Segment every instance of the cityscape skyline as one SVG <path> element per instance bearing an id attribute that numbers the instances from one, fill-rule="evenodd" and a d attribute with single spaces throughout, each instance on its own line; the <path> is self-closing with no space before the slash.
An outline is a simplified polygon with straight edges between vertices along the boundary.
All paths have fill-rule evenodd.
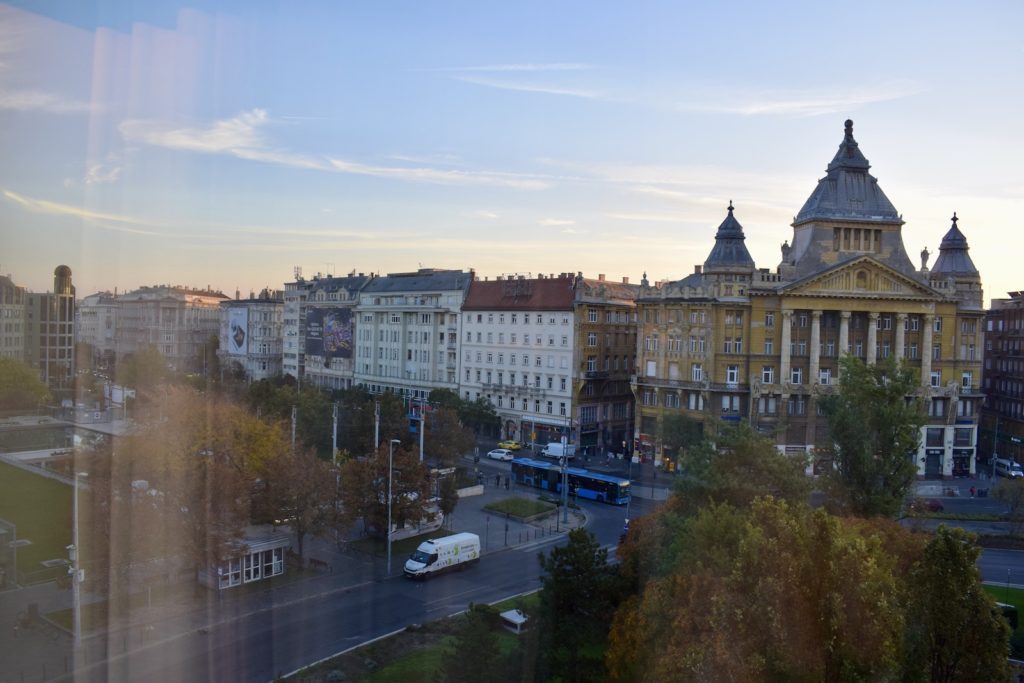
<path id="1" fill-rule="evenodd" d="M 729 5 L 713 8 L 589 6 L 526 4 L 511 8 L 402 5 L 385 9 L 315 6 L 293 14 L 271 5 L 223 2 L 188 9 L 175 3 L 112 3 L 88 10 L 55 2 L 0 4 L 0 112 L 7 163 L 0 165 L 0 222 L 7 237 L 0 272 L 35 291 L 48 290 L 56 264 L 71 266 L 80 295 L 169 283 L 245 294 L 292 280 L 293 273 L 404 272 L 422 267 L 472 269 L 480 276 L 573 272 L 620 281 L 679 279 L 705 260 L 731 199 L 757 267 L 775 270 L 792 221 L 835 152 L 847 117 L 880 185 L 906 220 L 902 238 L 912 257 L 926 247 L 934 259 L 955 211 L 985 286 L 986 303 L 1020 288 L 1004 238 L 1024 187 L 1015 157 L 1019 92 L 998 75 L 1019 66 L 1024 54 L 1012 30 L 1021 8 L 998 2 L 970 12 L 915 3 L 897 8 L 867 3 L 853 16 L 843 7 Z"/>

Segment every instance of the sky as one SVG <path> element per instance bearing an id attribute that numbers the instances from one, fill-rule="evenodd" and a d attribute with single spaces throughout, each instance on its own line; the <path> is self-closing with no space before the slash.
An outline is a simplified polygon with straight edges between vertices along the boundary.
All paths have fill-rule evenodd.
<path id="1" fill-rule="evenodd" d="M 1024 196 L 1020 113 L 1024 108 L 1024 5 L 1018 2 L 698 3 L 664 2 L 328 2 L 55 0 L 0 4 L 0 273 L 37 292 L 50 290 L 56 265 L 69 265 L 79 294 L 165 283 L 243 293 L 281 287 L 300 267 L 303 275 L 409 271 L 421 267 L 473 269 L 481 276 L 583 272 L 586 277 L 680 279 L 707 258 L 730 199 L 757 267 L 776 269 L 792 221 L 836 152 L 847 119 L 883 190 L 904 217 L 903 240 L 912 256 L 926 246 L 934 257 L 955 211 L 983 280 L 987 300 L 1024 287 L 1015 270 L 1021 241 L 1015 235 Z"/>

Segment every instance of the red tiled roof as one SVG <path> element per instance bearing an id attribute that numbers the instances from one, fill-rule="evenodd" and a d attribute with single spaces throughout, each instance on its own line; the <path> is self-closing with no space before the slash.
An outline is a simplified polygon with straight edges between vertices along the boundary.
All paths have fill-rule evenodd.
<path id="1" fill-rule="evenodd" d="M 467 310 L 551 310 L 570 311 L 573 307 L 574 292 L 573 287 L 574 280 L 572 276 L 540 279 L 508 279 L 489 281 L 474 280 L 471 284 L 462 309 Z"/>

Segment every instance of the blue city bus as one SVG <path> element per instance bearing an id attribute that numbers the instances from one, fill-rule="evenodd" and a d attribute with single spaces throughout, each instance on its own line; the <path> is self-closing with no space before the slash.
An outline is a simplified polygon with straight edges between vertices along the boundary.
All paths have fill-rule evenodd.
<path id="1" fill-rule="evenodd" d="M 624 505 L 630 501 L 630 482 L 626 478 L 598 473 L 571 467 L 567 469 L 569 494 L 582 498 L 618 505 Z M 512 479 L 517 483 L 561 494 L 562 474 L 560 466 L 554 463 L 538 461 L 527 458 L 515 458 L 511 464 Z"/>

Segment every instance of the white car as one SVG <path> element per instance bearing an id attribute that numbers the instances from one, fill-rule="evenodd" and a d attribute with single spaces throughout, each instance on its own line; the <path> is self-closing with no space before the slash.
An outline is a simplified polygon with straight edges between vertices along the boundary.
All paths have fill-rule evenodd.
<path id="1" fill-rule="evenodd" d="M 515 457 L 513 453 L 507 449 L 500 448 L 489 451 L 486 457 L 493 459 L 503 461 L 512 461 Z"/>

